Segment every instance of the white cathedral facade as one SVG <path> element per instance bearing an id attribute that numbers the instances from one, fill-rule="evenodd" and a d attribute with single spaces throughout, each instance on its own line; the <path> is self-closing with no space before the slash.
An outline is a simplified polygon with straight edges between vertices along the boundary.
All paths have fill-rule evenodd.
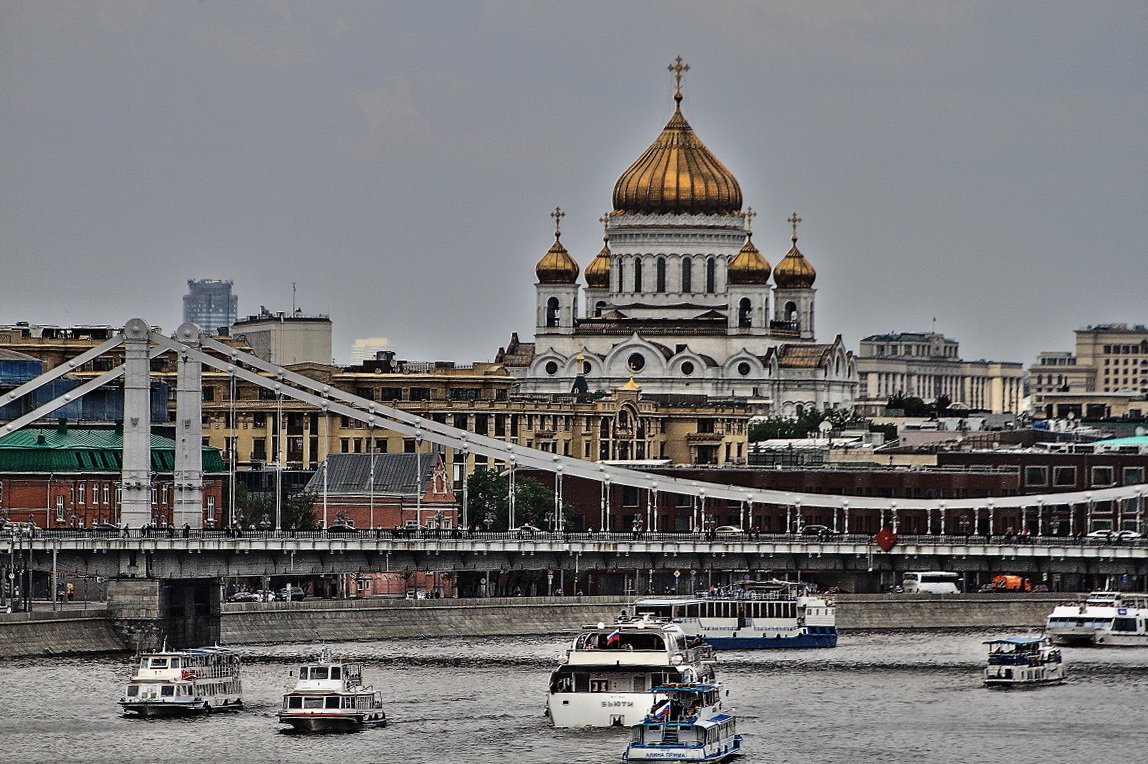
<path id="1" fill-rule="evenodd" d="M 815 270 L 796 247 L 797 215 L 792 216 L 793 246 L 773 269 L 753 244 L 750 227 L 753 212 L 743 210 L 739 182 L 700 141 L 682 115 L 680 86 L 675 112 L 658 138 L 621 176 L 613 189 L 613 210 L 604 217 L 606 244 L 585 270 L 585 287 L 578 283 L 580 268 L 561 243 L 557 225 L 554 244 L 537 264 L 535 342 L 521 344 L 516 336 L 500 356 L 523 393 L 563 393 L 637 387 L 645 394 L 683 394 L 745 398 L 761 401 L 763 411 L 789 417 L 811 407 L 825 409 L 851 406 L 859 383 L 854 360 L 838 336 L 829 344 L 815 342 Z"/>

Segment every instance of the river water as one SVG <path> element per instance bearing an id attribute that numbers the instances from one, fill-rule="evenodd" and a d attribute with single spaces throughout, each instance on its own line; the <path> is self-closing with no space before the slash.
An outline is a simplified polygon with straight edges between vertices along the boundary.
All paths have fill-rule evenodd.
<path id="1" fill-rule="evenodd" d="M 295 661 L 314 658 L 318 645 L 243 646 L 246 711 L 201 718 L 145 720 L 121 717 L 117 703 L 130 674 L 129 661 L 122 657 L 11 660 L 0 664 L 0 761 L 11 762 L 366 762 L 500 762 L 529 763 L 618 762 L 627 734 L 618 729 L 553 730 L 543 715 L 548 674 L 567 641 L 562 638 L 506 638 L 402 640 L 332 644 L 337 654 L 365 660 L 365 678 L 383 691 L 390 723 L 387 727 L 340 735 L 307 735 L 279 732 L 275 715 Z M 992 691 L 979 685 L 983 640 L 1019 632 L 964 631 L 960 632 L 853 632 L 842 634 L 838 648 L 800 651 L 728 651 L 719 653 L 718 676 L 728 689 L 745 740 L 743 762 L 1041 762 L 1130 762 L 1146 760 L 1144 717 L 1148 709 L 1148 648 L 1064 648 L 1070 680 L 1062 686 Z"/>

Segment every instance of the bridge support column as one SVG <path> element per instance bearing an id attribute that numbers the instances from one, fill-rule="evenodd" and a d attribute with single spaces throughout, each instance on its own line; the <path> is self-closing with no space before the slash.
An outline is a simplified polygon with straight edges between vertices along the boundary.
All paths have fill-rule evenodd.
<path id="1" fill-rule="evenodd" d="M 202 418 L 202 364 L 182 351 L 178 357 L 176 401 L 175 459 L 173 479 L 175 488 L 174 501 L 173 524 L 178 528 L 188 525 L 193 528 L 202 528 L 203 521 Z M 195 349 L 200 348 L 200 328 L 193 323 L 185 323 L 177 329 L 176 337 L 184 344 Z"/>
<path id="2" fill-rule="evenodd" d="M 124 378 L 124 409 L 120 520 L 136 529 L 152 521 L 151 485 L 151 400 L 149 343 L 149 326 L 141 319 L 135 318 L 128 321 L 124 329 L 125 371 Z"/>
<path id="3" fill-rule="evenodd" d="M 134 651 L 158 650 L 163 648 L 178 649 L 218 643 L 220 632 L 220 588 L 217 579 L 109 579 L 108 584 L 108 607 L 115 631 L 126 647 Z"/>

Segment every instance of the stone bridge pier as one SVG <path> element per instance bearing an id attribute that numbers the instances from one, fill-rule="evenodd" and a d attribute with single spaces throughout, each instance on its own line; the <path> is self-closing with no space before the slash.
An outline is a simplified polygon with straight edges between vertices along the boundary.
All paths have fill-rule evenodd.
<path id="1" fill-rule="evenodd" d="M 108 608 L 114 630 L 128 648 L 138 651 L 185 648 L 218 644 L 220 636 L 221 599 L 218 578 L 184 578 L 162 579 L 138 578 L 113 578 L 108 580 Z"/>

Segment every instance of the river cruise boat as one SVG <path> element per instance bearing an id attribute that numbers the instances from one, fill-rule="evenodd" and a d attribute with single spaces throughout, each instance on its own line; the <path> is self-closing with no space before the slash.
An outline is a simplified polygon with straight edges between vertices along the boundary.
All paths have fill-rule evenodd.
<path id="1" fill-rule="evenodd" d="M 655 762 L 676 761 L 699 762 L 720 762 L 740 753 L 742 738 L 736 734 L 736 720 L 732 713 L 724 709 L 721 699 L 721 689 L 717 684 L 671 684 L 654 688 L 655 692 L 664 696 L 657 700 L 643 719 L 631 727 L 630 741 L 622 758 L 628 762 Z"/>
<path id="2" fill-rule="evenodd" d="M 325 648 L 318 661 L 301 665 L 298 669 L 295 688 L 283 696 L 282 708 L 278 712 L 279 721 L 301 731 L 316 732 L 349 731 L 386 724 L 386 715 L 382 709 L 381 694 L 362 683 L 362 664 L 333 658 L 330 649 Z"/>
<path id="3" fill-rule="evenodd" d="M 1148 646 L 1148 594 L 1135 594 L 1106 591 L 1098 591 L 1090 593 L 1084 602 L 1055 607 L 1047 619 L 1046 633 L 1055 644 L 1093 646 Z"/>
<path id="4" fill-rule="evenodd" d="M 186 715 L 238 709 L 243 707 L 239 656 L 229 649 L 217 647 L 205 647 L 196 649 L 144 653 L 139 656 L 135 671 L 127 687 L 126 695 L 118 701 L 126 714 L 141 716 Z"/>
<path id="5" fill-rule="evenodd" d="M 711 590 L 688 598 L 644 598 L 636 601 L 635 609 L 638 614 L 645 613 L 677 622 L 689 637 L 699 637 L 717 649 L 764 649 L 834 647 L 837 643 L 834 602 L 831 597 L 814 593 L 810 585 L 797 582 L 773 580 L 758 582 L 748 581 L 735 588 Z"/>
<path id="6" fill-rule="evenodd" d="M 983 672 L 985 685 L 1005 687 L 1061 683 L 1066 676 L 1060 650 L 1052 646 L 1046 637 L 1015 637 L 1011 638 L 984 641 L 989 650 L 987 664 Z"/>
<path id="7" fill-rule="evenodd" d="M 714 649 L 698 640 L 691 641 L 677 624 L 647 616 L 624 617 L 611 624 L 583 625 L 550 678 L 546 712 L 555 727 L 596 726 L 629 726 L 641 720 L 653 702 L 665 696 L 654 688 L 670 684 L 714 681 Z"/>

